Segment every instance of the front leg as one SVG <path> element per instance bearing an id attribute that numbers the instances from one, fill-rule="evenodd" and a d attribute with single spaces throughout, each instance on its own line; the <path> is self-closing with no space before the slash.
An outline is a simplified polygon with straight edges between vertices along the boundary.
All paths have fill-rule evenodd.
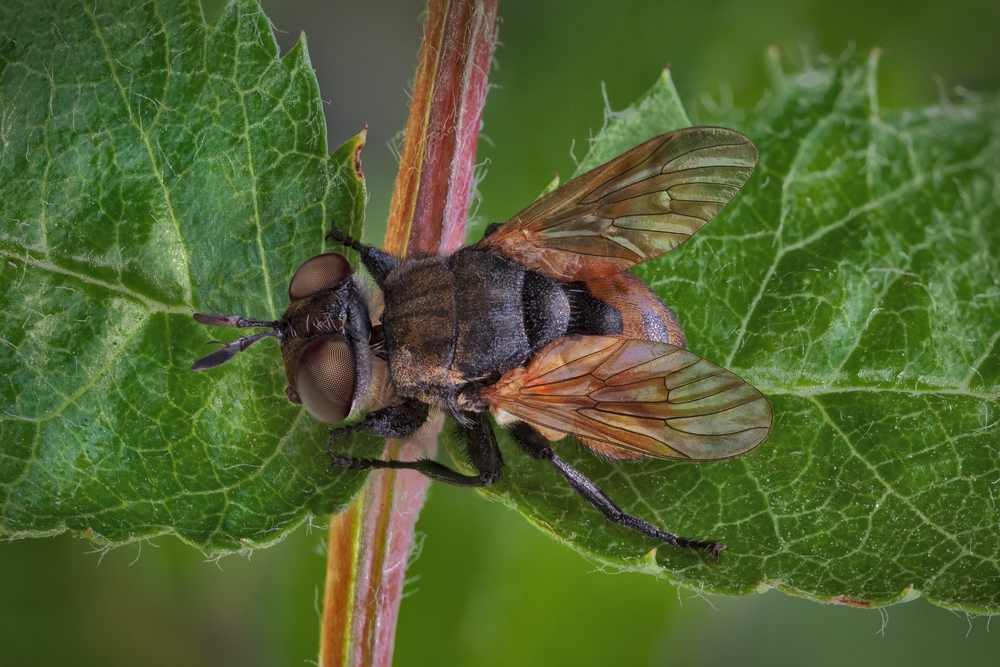
<path id="1" fill-rule="evenodd" d="M 368 413 L 362 421 L 352 425 L 331 430 L 331 448 L 334 441 L 358 432 L 369 430 L 381 437 L 402 439 L 409 437 L 419 429 L 427 420 L 429 412 L 429 405 L 413 398 L 407 398 L 395 404 Z"/>
<path id="2" fill-rule="evenodd" d="M 336 226 L 333 220 L 330 232 L 326 235 L 326 239 L 336 241 L 358 252 L 363 264 L 375 279 L 380 287 L 384 287 L 384 283 L 387 277 L 399 264 L 399 259 L 377 247 L 362 243 L 342 233 Z"/>
<path id="3" fill-rule="evenodd" d="M 407 461 L 351 458 L 334 455 L 331 450 L 331 466 L 370 469 L 404 469 L 415 470 L 435 480 L 458 486 L 471 487 L 481 487 L 491 485 L 499 479 L 503 464 L 501 454 L 486 412 L 465 414 L 471 423 L 467 426 L 459 424 L 459 432 L 464 441 L 470 462 L 478 474 L 474 475 L 466 475 L 430 459 L 421 459 L 414 461 Z M 362 424 L 334 431 L 330 447 L 340 431 L 350 433 L 367 427 Z M 372 414 L 398 407 L 391 406 Z M 421 403 L 425 408 L 424 420 L 426 418 L 426 405 Z M 388 437 L 405 437 L 390 434 Z"/>

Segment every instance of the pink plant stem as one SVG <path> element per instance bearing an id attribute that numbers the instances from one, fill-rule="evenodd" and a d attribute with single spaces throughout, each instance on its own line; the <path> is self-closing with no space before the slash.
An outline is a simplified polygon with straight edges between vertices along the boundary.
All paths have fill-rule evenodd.
<path id="1" fill-rule="evenodd" d="M 398 256 L 416 252 L 452 252 L 463 244 L 474 176 L 476 148 L 487 88 L 487 76 L 495 43 L 498 0 L 430 0 L 400 164 L 389 217 L 385 248 Z M 416 521 L 427 491 L 428 478 L 412 471 L 379 470 L 371 475 L 366 488 L 347 511 L 333 518 L 329 531 L 328 566 L 319 665 L 390 666 L 401 595 Z M 407 442 L 388 441 L 385 456 L 408 460 L 435 455 L 441 422 L 440 416 Z"/>

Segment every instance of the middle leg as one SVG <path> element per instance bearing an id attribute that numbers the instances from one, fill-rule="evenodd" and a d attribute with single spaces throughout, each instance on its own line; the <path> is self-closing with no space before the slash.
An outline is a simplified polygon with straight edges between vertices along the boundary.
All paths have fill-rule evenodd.
<path id="1" fill-rule="evenodd" d="M 331 453 L 331 466 L 354 468 L 381 469 L 404 469 L 415 470 L 432 479 L 457 486 L 470 487 L 480 487 L 492 485 L 499 479 L 503 465 L 502 457 L 487 412 L 467 413 L 470 425 L 458 425 L 471 465 L 477 471 L 477 475 L 466 475 L 431 459 L 419 459 L 415 461 L 407 461 L 372 459 L 363 459 L 337 456 Z"/>

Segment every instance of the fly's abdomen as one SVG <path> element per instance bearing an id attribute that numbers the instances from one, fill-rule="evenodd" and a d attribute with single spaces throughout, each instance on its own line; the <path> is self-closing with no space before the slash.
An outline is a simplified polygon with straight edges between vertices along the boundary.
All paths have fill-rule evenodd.
<path id="1" fill-rule="evenodd" d="M 456 307 L 458 315 L 457 329 L 458 333 L 454 364 L 455 370 L 468 381 L 480 380 L 490 376 L 498 377 L 508 370 L 519 365 L 530 356 L 533 350 L 525 325 L 522 296 L 527 269 L 492 252 L 461 250 L 450 258 L 455 280 Z"/>

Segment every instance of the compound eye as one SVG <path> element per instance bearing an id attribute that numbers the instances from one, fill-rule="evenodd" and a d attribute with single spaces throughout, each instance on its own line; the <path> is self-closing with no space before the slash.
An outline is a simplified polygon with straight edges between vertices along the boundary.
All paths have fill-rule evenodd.
<path id="1" fill-rule="evenodd" d="M 296 391 L 302 403 L 315 419 L 325 423 L 341 422 L 350 413 L 354 398 L 355 372 L 354 354 L 343 336 L 330 334 L 314 338 L 303 348 L 298 357 L 294 374 Z"/>
<path id="2" fill-rule="evenodd" d="M 331 252 L 312 257 L 301 265 L 291 279 L 289 286 L 289 297 L 291 301 L 296 301 L 307 297 L 321 290 L 336 286 L 351 276 L 351 266 L 345 257 L 339 253 Z"/>

